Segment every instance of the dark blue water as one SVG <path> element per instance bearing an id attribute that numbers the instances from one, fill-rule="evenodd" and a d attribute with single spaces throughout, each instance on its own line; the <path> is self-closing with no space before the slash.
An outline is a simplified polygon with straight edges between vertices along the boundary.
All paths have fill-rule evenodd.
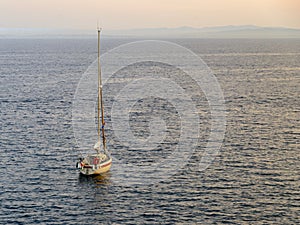
<path id="1" fill-rule="evenodd" d="M 201 157 L 201 149 L 207 140 L 206 132 L 209 125 L 209 115 L 205 101 L 199 100 L 203 110 L 199 117 L 204 121 L 201 132 L 198 150 L 194 152 L 188 163 L 174 175 L 158 184 L 139 186 L 126 186 L 114 181 L 114 168 L 105 176 L 93 178 L 81 177 L 75 169 L 75 165 L 79 152 L 73 132 L 72 123 L 72 104 L 77 85 L 82 75 L 96 58 L 96 40 L 74 40 L 64 39 L 42 40 L 0 40 L 0 94 L 1 112 L 0 116 L 1 128 L 0 146 L 1 156 L 0 166 L 1 182 L 0 197 L 1 201 L 0 224 L 16 223 L 21 224 L 122 224 L 153 224 L 157 223 L 170 224 L 193 224 L 197 223 L 210 224 L 299 224 L 300 203 L 300 168 L 299 164 L 300 106 L 300 40 L 173 40 L 197 53 L 214 72 L 224 93 L 227 121 L 226 132 L 220 153 L 207 170 L 199 172 L 195 166 Z M 148 136 L 149 115 L 154 112 L 131 114 L 131 124 L 133 133 L 138 137 Z M 117 151 L 111 153 L 118 158 L 125 157 L 129 161 L 141 160 L 147 154 L 148 163 L 152 161 L 149 152 L 133 152 L 118 143 L 109 143 L 116 146 Z M 174 132 L 168 136 L 170 143 L 163 143 L 157 151 L 151 153 L 153 157 L 173 151 L 170 146 L 176 145 L 178 124 L 176 122 L 172 128 Z M 172 118 L 177 122 L 179 117 L 175 109 L 162 100 L 158 102 L 168 113 L 163 114 L 165 119 Z M 103 40 L 103 52 L 131 40 Z M 155 104 L 148 99 L 138 104 Z M 113 130 L 108 129 L 108 138 L 114 136 Z M 200 99 L 203 93 L 195 93 Z M 146 69 L 153 65 L 144 64 Z"/>

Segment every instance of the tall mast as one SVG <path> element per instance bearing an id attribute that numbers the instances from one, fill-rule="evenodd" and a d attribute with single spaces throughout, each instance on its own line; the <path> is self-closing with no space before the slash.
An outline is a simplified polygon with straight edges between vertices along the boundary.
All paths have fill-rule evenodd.
<path id="1" fill-rule="evenodd" d="M 102 134 L 103 148 L 106 153 L 106 143 L 104 125 L 105 125 L 104 116 L 104 107 L 102 95 L 102 85 L 101 74 L 100 55 L 100 35 L 101 29 L 98 28 L 98 140 L 100 144 L 101 135 L 101 131 L 102 129 Z M 100 126 L 100 108 L 101 110 L 101 125 L 103 126 Z"/>

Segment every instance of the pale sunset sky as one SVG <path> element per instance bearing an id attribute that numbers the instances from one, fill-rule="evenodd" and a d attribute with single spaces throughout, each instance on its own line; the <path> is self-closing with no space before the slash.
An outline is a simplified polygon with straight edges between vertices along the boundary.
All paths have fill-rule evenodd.
<path id="1" fill-rule="evenodd" d="M 57 29 L 94 29 L 98 20 L 100 21 L 100 25 L 106 29 L 119 29 L 173 27 L 187 26 L 198 27 L 232 25 L 246 25 L 271 26 L 281 26 L 295 28 L 300 28 L 300 0 L 0 0 L 0 28 L 52 28 Z"/>

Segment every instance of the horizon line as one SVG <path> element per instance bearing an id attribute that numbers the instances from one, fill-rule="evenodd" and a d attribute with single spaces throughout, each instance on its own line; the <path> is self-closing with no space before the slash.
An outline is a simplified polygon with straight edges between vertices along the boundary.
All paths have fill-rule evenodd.
<path id="1" fill-rule="evenodd" d="M 187 25 L 175 26 L 168 27 L 164 26 L 158 27 L 145 27 L 125 28 L 109 28 L 104 30 L 113 30 L 111 31 L 120 30 L 131 30 L 150 29 L 169 29 L 188 28 L 198 29 L 209 28 L 213 28 L 232 27 L 248 27 L 267 28 L 284 28 L 300 30 L 300 27 L 295 27 L 278 25 L 274 26 L 263 25 L 247 24 L 236 25 L 232 24 L 227 24 L 229 25 L 214 25 L 208 26 L 210 25 L 204 26 L 199 26 L 201 27 Z M 0 29 L 29 29 L 36 30 L 34 29 L 47 30 L 83 30 L 88 31 L 90 31 L 95 29 L 87 28 L 88 29 L 82 28 L 70 28 L 72 27 L 64 28 L 63 28 L 43 27 L 0 27 Z"/>

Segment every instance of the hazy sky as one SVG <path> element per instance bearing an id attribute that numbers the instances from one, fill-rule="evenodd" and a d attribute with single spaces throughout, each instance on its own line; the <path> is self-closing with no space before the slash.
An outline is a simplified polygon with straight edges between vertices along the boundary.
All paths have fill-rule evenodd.
<path id="1" fill-rule="evenodd" d="M 100 20 L 100 25 L 106 29 L 120 29 L 137 28 L 160 27 L 169 27 L 190 26 L 197 27 L 231 25 L 241 25 L 250 24 L 262 26 L 283 26 L 295 28 L 300 28 L 300 0 L 0 0 L 0 28 L 60 28 L 83 29 L 92 29 L 96 27 L 97 20 Z"/>

